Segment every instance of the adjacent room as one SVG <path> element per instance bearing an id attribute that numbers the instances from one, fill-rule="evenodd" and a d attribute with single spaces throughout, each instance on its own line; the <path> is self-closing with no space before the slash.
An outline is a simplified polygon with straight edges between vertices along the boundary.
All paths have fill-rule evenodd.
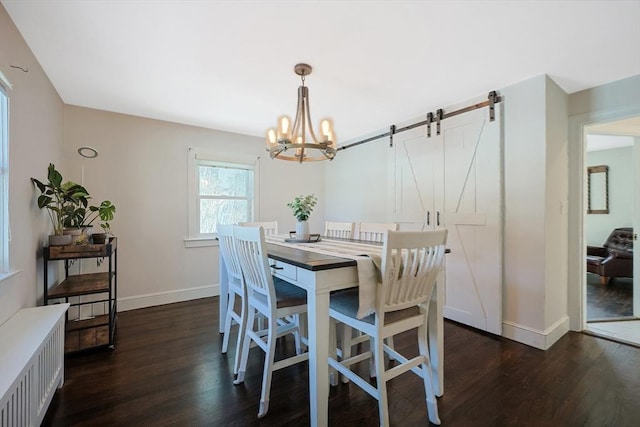
<path id="1" fill-rule="evenodd" d="M 640 257 L 636 252 L 640 209 L 640 0 L 580 1 L 136 1 L 0 0 L 0 426 L 160 425 L 187 426 L 404 426 L 637 425 L 640 413 L 640 329 Z"/>

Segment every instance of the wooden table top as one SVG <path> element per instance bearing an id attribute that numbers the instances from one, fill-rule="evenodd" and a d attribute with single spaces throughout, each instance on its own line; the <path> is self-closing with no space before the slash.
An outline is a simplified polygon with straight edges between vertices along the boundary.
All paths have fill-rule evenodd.
<path id="1" fill-rule="evenodd" d="M 287 247 L 275 244 L 267 243 L 267 248 L 268 256 L 273 259 L 288 263 L 307 270 L 316 271 L 345 267 L 356 266 L 356 261 L 352 259 L 344 258 L 312 252 L 301 249 Z"/>

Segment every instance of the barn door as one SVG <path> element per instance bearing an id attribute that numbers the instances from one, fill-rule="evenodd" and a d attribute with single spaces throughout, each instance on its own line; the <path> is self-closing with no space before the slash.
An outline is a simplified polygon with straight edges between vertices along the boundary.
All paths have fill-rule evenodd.
<path id="1" fill-rule="evenodd" d="M 424 128 L 417 128 L 394 137 L 394 222 L 424 222 L 424 229 L 445 228 L 449 230 L 447 246 L 452 250 L 446 257 L 444 317 L 496 334 L 501 334 L 502 307 L 502 203 L 500 117 L 490 123 L 486 108 L 443 120 L 440 136 L 432 129 L 432 138 L 426 138 Z"/>
<path id="2" fill-rule="evenodd" d="M 436 194 L 436 206 L 443 210 L 444 226 L 449 230 L 447 246 L 452 250 L 446 257 L 446 288 L 444 317 L 496 334 L 502 333 L 502 161 L 500 117 L 491 123 L 488 116 L 488 109 L 484 108 L 447 119 L 443 122 L 441 135 L 444 157 L 443 186 L 437 187 L 443 194 Z"/>
<path id="3" fill-rule="evenodd" d="M 426 138 L 424 128 L 416 128 L 394 136 L 394 143 L 394 205 L 393 222 L 420 224 L 420 228 L 433 230 L 435 221 L 435 185 L 441 185 L 442 155 L 442 148 L 441 141 Z M 419 228 L 414 225 L 413 229 Z"/>

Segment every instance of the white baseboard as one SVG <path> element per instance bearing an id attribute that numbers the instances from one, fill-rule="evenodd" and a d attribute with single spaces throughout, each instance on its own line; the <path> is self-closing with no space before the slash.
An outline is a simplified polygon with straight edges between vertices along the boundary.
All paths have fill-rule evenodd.
<path id="1" fill-rule="evenodd" d="M 550 327 L 543 331 L 531 328 L 527 326 L 517 324 L 513 322 L 503 321 L 503 327 L 502 336 L 509 339 L 543 350 L 548 349 L 569 330 L 569 316 L 564 316 L 556 322 Z"/>
<path id="2" fill-rule="evenodd" d="M 148 294 L 122 298 L 118 298 L 118 312 L 148 307 L 184 301 L 220 295 L 220 289 L 219 284 L 198 287 Z"/>

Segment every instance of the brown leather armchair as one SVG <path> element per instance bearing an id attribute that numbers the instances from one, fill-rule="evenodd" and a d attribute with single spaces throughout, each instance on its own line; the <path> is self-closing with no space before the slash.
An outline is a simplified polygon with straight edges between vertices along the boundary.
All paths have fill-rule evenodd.
<path id="1" fill-rule="evenodd" d="M 606 284 L 611 278 L 618 277 L 624 277 L 629 278 L 633 277 L 633 229 L 628 227 L 614 229 L 602 247 L 587 246 L 587 271 L 596 274 L 600 276 L 602 284 Z"/>

